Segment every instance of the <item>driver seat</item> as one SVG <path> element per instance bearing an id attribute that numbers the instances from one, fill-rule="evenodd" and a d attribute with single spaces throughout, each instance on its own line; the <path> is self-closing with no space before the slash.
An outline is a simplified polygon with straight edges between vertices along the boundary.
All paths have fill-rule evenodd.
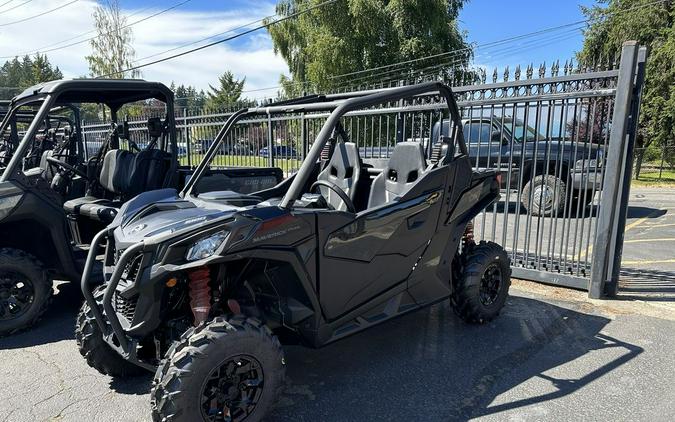
<path id="1" fill-rule="evenodd" d="M 362 163 L 355 143 L 347 142 L 337 142 L 334 151 L 328 164 L 324 170 L 318 175 L 317 180 L 322 180 L 330 182 L 336 185 L 345 192 L 350 199 L 354 200 L 362 169 Z M 343 211 L 347 209 L 346 205 L 338 195 L 330 189 L 323 186 L 319 186 L 321 194 L 333 209 Z"/>

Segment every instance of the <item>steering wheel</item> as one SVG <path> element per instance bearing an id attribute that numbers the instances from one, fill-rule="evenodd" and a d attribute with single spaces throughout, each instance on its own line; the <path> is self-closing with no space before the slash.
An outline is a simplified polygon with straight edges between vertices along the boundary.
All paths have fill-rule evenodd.
<path id="1" fill-rule="evenodd" d="M 67 173 L 71 173 L 79 176 L 84 178 L 88 180 L 88 176 L 83 172 L 74 167 L 67 163 L 57 159 L 53 157 L 46 157 L 46 160 L 48 163 L 61 168 L 67 172 Z"/>
<path id="2" fill-rule="evenodd" d="M 319 186 L 323 186 L 331 190 L 336 193 L 345 204 L 348 211 L 352 213 L 356 213 L 354 204 L 349 197 L 339 186 L 332 182 L 325 180 L 318 180 L 312 184 L 310 188 L 310 192 L 314 192 L 315 188 Z"/>

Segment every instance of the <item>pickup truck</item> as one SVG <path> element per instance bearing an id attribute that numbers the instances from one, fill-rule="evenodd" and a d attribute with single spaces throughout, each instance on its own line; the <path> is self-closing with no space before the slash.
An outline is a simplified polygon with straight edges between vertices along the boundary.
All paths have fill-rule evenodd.
<path id="1" fill-rule="evenodd" d="M 580 141 L 576 142 L 566 137 L 546 137 L 518 119 L 514 120 L 510 117 L 491 118 L 467 118 L 462 121 L 464 135 L 473 166 L 477 168 L 499 169 L 504 172 L 502 189 L 520 190 L 522 205 L 535 216 L 552 216 L 561 214 L 571 200 L 584 201 L 583 207 L 592 202 L 594 192 L 600 189 L 604 152 L 602 148 L 595 144 Z M 432 139 L 438 139 L 441 122 L 437 122 L 432 130 Z M 443 136 L 449 133 L 448 121 L 443 121 Z"/>

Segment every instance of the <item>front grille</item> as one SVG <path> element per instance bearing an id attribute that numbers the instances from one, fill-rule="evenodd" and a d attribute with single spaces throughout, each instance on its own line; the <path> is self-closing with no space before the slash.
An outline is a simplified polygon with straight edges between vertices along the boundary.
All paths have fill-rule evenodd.
<path id="1" fill-rule="evenodd" d="M 121 279 L 131 283 L 135 281 L 137 277 L 141 267 L 143 255 L 139 253 L 139 254 L 134 257 L 127 262 L 121 276 Z"/>
<path id="2" fill-rule="evenodd" d="M 119 292 L 115 292 L 114 297 L 114 305 L 116 312 L 124 316 L 128 321 L 132 321 L 135 313 L 136 308 L 137 298 L 129 299 L 123 297 Z"/>

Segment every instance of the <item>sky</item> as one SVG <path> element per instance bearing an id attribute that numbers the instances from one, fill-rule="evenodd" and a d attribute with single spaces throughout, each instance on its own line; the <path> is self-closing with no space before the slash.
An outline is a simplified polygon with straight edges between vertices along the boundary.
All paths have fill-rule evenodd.
<path id="1" fill-rule="evenodd" d="M 470 0 L 460 14 L 460 28 L 466 32 L 468 41 L 476 44 L 474 64 L 488 68 L 520 65 L 569 59 L 581 47 L 582 37 L 578 27 L 570 27 L 496 45 L 488 43 L 582 20 L 579 4 L 590 5 L 594 0 L 508 0 Z M 52 63 L 58 65 L 66 77 L 76 77 L 89 74 L 85 56 L 90 53 L 89 42 L 80 42 L 92 36 L 93 25 L 91 15 L 97 3 L 92 0 L 0 0 L 0 62 L 17 55 L 38 51 L 45 52 Z M 274 13 L 274 1 L 266 0 L 120 0 L 123 12 L 131 23 L 183 2 L 179 7 L 132 26 L 134 35 L 134 46 L 139 63 L 164 57 L 160 55 L 147 60 L 143 58 L 242 26 Z M 283 59 L 274 54 L 271 40 L 265 30 L 176 59 L 142 69 L 142 78 L 156 80 L 169 84 L 173 81 L 206 89 L 226 70 L 230 70 L 239 78 L 246 77 L 245 96 L 252 98 L 274 96 L 276 89 L 263 89 L 277 86 L 280 74 L 288 74 L 288 69 Z M 61 6 L 65 7 L 50 13 L 23 22 L 13 23 Z M 66 48 L 58 48 L 71 43 L 78 43 Z"/>

